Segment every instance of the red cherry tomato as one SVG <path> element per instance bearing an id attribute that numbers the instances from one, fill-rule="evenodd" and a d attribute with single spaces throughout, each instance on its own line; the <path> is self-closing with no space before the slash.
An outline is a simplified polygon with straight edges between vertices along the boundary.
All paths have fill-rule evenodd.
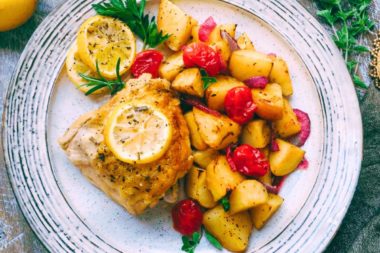
<path id="1" fill-rule="evenodd" d="M 202 42 L 194 42 L 183 48 L 183 60 L 186 67 L 192 67 L 197 66 L 197 67 L 205 69 L 209 76 L 215 76 L 220 72 L 221 68 L 221 63 L 220 54 L 215 50 L 213 48 Z"/>
<path id="2" fill-rule="evenodd" d="M 236 170 L 243 174 L 247 176 L 256 177 L 260 177 L 265 175 L 269 169 L 269 163 L 264 154 L 258 149 L 254 148 L 246 144 L 237 147 L 233 152 L 232 156 L 232 160 Z M 232 171 L 235 168 L 231 167 Z"/>
<path id="3" fill-rule="evenodd" d="M 231 119 L 239 124 L 244 124 L 253 118 L 255 112 L 257 108 L 253 101 L 252 96 L 251 90 L 247 87 L 235 87 L 228 91 L 224 102 L 225 110 L 227 114 Z"/>
<path id="4" fill-rule="evenodd" d="M 179 202 L 173 207 L 172 212 L 172 216 L 174 229 L 183 235 L 190 235 L 195 232 L 200 230 L 202 223 L 203 215 L 200 206 L 194 201 L 190 199 L 186 199 Z"/>
<path id="5" fill-rule="evenodd" d="M 137 78 L 138 77 L 145 73 L 149 73 L 151 74 L 153 78 L 157 78 L 159 76 L 158 73 L 159 67 L 164 57 L 162 53 L 156 50 L 147 50 L 137 54 L 134 62 L 131 68 L 132 75 Z"/>
<path id="6" fill-rule="evenodd" d="M 204 41 L 202 42 L 207 42 L 211 33 L 217 25 L 213 18 L 211 17 L 210 17 L 200 26 L 198 34 L 199 40 Z"/>

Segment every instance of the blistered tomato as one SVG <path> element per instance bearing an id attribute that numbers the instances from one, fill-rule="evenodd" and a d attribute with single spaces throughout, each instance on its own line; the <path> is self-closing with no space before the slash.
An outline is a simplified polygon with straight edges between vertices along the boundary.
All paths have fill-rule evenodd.
<path id="1" fill-rule="evenodd" d="M 238 146 L 232 153 L 230 149 L 228 151 L 229 161 L 230 165 L 232 163 L 231 169 L 236 170 L 243 174 L 247 176 L 256 177 L 260 177 L 265 175 L 270 168 L 269 163 L 264 154 L 258 149 L 254 148 L 246 144 Z"/>
<path id="2" fill-rule="evenodd" d="M 239 124 L 243 124 L 247 123 L 252 119 L 257 108 L 253 101 L 252 96 L 251 90 L 247 87 L 235 87 L 227 92 L 224 103 L 226 113 L 227 113 L 228 117 Z"/>
<path id="3" fill-rule="evenodd" d="M 148 50 L 138 53 L 132 66 L 131 67 L 131 72 L 133 76 L 137 78 L 138 77 L 145 73 L 149 73 L 151 74 L 153 78 L 157 78 L 159 76 L 158 71 L 159 71 L 159 67 L 164 57 L 162 53 L 156 50 Z"/>
<path id="4" fill-rule="evenodd" d="M 173 207 L 172 212 L 172 216 L 174 229 L 183 235 L 190 235 L 195 232 L 200 230 L 202 223 L 203 215 L 200 206 L 194 201 L 190 199 L 186 199 L 179 202 Z"/>
<path id="5" fill-rule="evenodd" d="M 217 75 L 221 70 L 221 58 L 219 53 L 211 47 L 205 43 L 201 42 L 194 42 L 183 48 L 183 60 L 186 67 L 194 67 L 194 66 L 205 69 L 209 76 L 213 76 Z"/>

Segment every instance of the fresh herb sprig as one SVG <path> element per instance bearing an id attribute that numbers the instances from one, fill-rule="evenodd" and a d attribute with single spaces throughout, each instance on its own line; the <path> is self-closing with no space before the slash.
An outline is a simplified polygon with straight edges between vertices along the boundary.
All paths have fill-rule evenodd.
<path id="1" fill-rule="evenodd" d="M 226 197 L 224 197 L 220 200 L 220 204 L 221 204 L 225 212 L 228 212 L 230 209 L 230 203 L 228 197 L 224 196 Z"/>
<path id="2" fill-rule="evenodd" d="M 200 70 L 200 71 L 202 78 L 201 77 L 203 84 L 203 88 L 206 89 L 213 83 L 217 82 L 217 79 L 214 77 L 210 77 L 206 71 L 207 70 L 201 69 Z"/>
<path id="3" fill-rule="evenodd" d="M 202 234 L 198 232 L 194 232 L 191 237 L 186 236 L 182 236 L 182 239 L 183 245 L 181 249 L 183 251 L 189 253 L 194 253 L 196 248 L 200 242 L 202 235 Z"/>
<path id="4" fill-rule="evenodd" d="M 108 88 L 110 91 L 111 95 L 114 95 L 125 87 L 125 83 L 122 80 L 120 74 L 120 58 L 119 58 L 116 65 L 116 73 L 117 79 L 115 80 L 108 80 L 102 76 L 99 69 L 98 62 L 97 60 L 96 63 L 96 67 L 97 73 L 99 77 L 93 77 L 80 73 L 79 74 L 82 78 L 89 82 L 88 83 L 81 85 L 87 87 L 91 88 L 84 94 L 87 96 L 99 90 L 104 88 Z"/>
<path id="5" fill-rule="evenodd" d="M 213 246 L 219 250 L 222 250 L 223 248 L 219 241 L 211 234 L 206 230 L 205 231 L 205 235 L 207 239 Z"/>
<path id="6" fill-rule="evenodd" d="M 332 29 L 334 33 L 333 40 L 342 53 L 348 69 L 353 79 L 354 84 L 361 89 L 365 89 L 369 86 L 363 82 L 357 74 L 358 64 L 357 58 L 360 54 L 369 52 L 368 48 L 362 45 L 362 36 L 374 28 L 375 24 L 368 15 L 368 10 L 372 0 L 315 0 L 320 8 L 320 9 L 317 13 Z"/>
<path id="7" fill-rule="evenodd" d="M 167 34 L 163 35 L 162 31 L 159 31 L 154 16 L 150 18 L 148 14 L 144 14 L 145 4 L 146 6 L 146 0 L 142 0 L 138 4 L 136 0 L 111 0 L 106 3 L 100 3 L 92 5 L 95 11 L 100 15 L 113 17 L 119 19 L 127 24 L 134 33 L 143 40 L 144 45 L 143 48 L 149 47 L 153 48 L 159 45 L 168 39 L 171 36 Z"/>

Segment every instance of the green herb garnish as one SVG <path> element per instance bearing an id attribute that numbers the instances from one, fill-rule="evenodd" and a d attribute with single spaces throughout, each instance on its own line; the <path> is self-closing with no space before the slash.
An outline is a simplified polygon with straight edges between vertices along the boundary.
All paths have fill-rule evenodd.
<path id="1" fill-rule="evenodd" d="M 200 68 L 200 72 L 202 77 L 203 84 L 203 88 L 206 89 L 213 83 L 217 82 L 217 79 L 214 77 L 210 77 L 206 71 L 207 70 L 201 69 Z"/>
<path id="2" fill-rule="evenodd" d="M 358 88 L 365 89 L 368 87 L 357 74 L 358 67 L 358 63 L 356 59 L 360 54 L 369 52 L 368 48 L 362 45 L 362 35 L 370 31 L 374 28 L 375 24 L 368 15 L 368 10 L 372 0 L 315 0 L 321 9 L 317 14 L 319 16 L 331 27 L 334 33 L 333 38 L 334 42 L 341 51 L 345 60 L 348 69 L 352 77 L 354 83 Z"/>
<path id="3" fill-rule="evenodd" d="M 182 239 L 183 245 L 181 249 L 183 251 L 189 253 L 194 253 L 195 249 L 198 245 L 201 239 L 201 233 L 197 232 L 194 232 L 191 237 L 186 236 L 182 236 Z"/>
<path id="4" fill-rule="evenodd" d="M 223 248 L 219 241 L 211 234 L 205 229 L 205 235 L 208 241 L 216 248 L 220 250 L 224 249 Z"/>
<path id="5" fill-rule="evenodd" d="M 95 11 L 100 15 L 113 17 L 119 19 L 127 24 L 134 33 L 143 40 L 144 46 L 143 45 L 144 50 L 147 46 L 153 48 L 159 45 L 168 39 L 171 35 L 165 34 L 165 35 L 159 30 L 155 21 L 155 17 L 150 18 L 148 14 L 144 15 L 145 4 L 146 6 L 146 0 L 141 0 L 139 5 L 136 0 L 111 0 L 107 3 L 101 3 L 92 5 Z"/>
<path id="6" fill-rule="evenodd" d="M 79 73 L 80 76 L 87 81 L 88 81 L 88 83 L 81 85 L 91 88 L 84 94 L 87 96 L 99 90 L 104 88 L 108 88 L 110 91 L 111 95 L 114 95 L 125 87 L 125 85 L 121 78 L 120 73 L 120 58 L 119 58 L 116 65 L 116 70 L 117 79 L 115 80 L 108 80 L 101 75 L 98 64 L 98 61 L 96 61 L 96 67 L 97 73 L 99 77 L 91 77 L 81 73 Z"/>
<path id="7" fill-rule="evenodd" d="M 220 200 L 220 204 L 224 207 L 223 208 L 226 212 L 230 210 L 230 205 L 228 197 L 224 196 L 226 197 L 224 197 Z"/>

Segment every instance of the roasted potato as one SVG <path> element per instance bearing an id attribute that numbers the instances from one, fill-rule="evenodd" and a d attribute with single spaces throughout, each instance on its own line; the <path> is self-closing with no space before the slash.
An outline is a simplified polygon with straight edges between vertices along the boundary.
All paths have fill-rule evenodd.
<path id="1" fill-rule="evenodd" d="M 254 180 L 245 180 L 238 185 L 232 192 L 229 199 L 230 205 L 230 211 L 229 209 L 230 214 L 235 214 L 247 210 L 251 208 L 262 204 L 266 202 L 268 198 L 268 194 L 266 189 L 263 184 L 258 181 Z"/>
<path id="2" fill-rule="evenodd" d="M 220 53 L 222 57 L 225 62 L 228 62 L 229 58 L 230 58 L 231 52 L 229 44 L 224 40 L 219 40 L 219 41 L 211 43 L 210 46 Z"/>
<path id="3" fill-rule="evenodd" d="M 193 152 L 193 156 L 194 162 L 200 166 L 201 168 L 206 169 L 209 164 L 218 156 L 219 152 L 215 150 L 211 149 L 207 149 L 209 150 L 199 151 L 197 151 Z"/>
<path id="4" fill-rule="evenodd" d="M 270 167 L 272 172 L 275 176 L 283 176 L 287 175 L 291 173 L 296 169 L 303 159 L 305 154 L 305 151 L 294 145 L 285 141 L 280 139 L 274 140 L 277 142 L 279 147 L 279 151 L 271 152 L 269 158 Z"/>
<path id="5" fill-rule="evenodd" d="M 285 96 L 289 96 L 293 94 L 292 80 L 291 79 L 287 63 L 281 58 L 277 57 L 274 61 L 271 73 L 270 74 L 269 78 L 271 83 L 277 83 L 281 86 L 283 95 Z"/>
<path id="6" fill-rule="evenodd" d="M 173 81 L 175 78 L 185 67 L 183 60 L 183 52 L 181 51 L 182 52 L 178 52 L 171 55 L 162 62 L 159 68 L 159 73 L 160 77 L 165 79 L 169 81 Z"/>
<path id="7" fill-rule="evenodd" d="M 230 215 L 226 213 L 221 205 L 219 205 L 205 212 L 203 216 L 203 224 L 208 232 L 209 232 L 221 243 L 223 247 L 230 251 L 237 252 L 241 252 L 247 249 L 249 241 L 250 236 L 253 228 L 252 223 L 250 216 L 248 212 L 242 212 L 234 215 Z"/>
<path id="8" fill-rule="evenodd" d="M 217 201 L 226 195 L 229 190 L 233 190 L 237 185 L 245 179 L 244 176 L 237 172 L 232 171 L 229 165 L 225 156 L 220 155 L 215 159 L 208 165 L 206 170 L 207 176 L 206 182 L 208 188 L 211 192 L 215 201 Z"/>
<path id="9" fill-rule="evenodd" d="M 217 150 L 223 149 L 232 143 L 237 141 L 241 131 L 240 125 L 236 123 L 226 116 L 222 115 L 216 116 L 205 112 L 197 108 L 193 108 L 193 112 L 196 124 L 198 125 L 199 132 L 201 137 L 206 144 L 210 147 Z"/>
<path id="10" fill-rule="evenodd" d="M 273 215 L 280 207 L 284 201 L 283 198 L 277 195 L 269 193 L 267 202 L 261 205 L 255 207 L 250 210 L 251 219 L 253 224 L 256 229 L 261 229 Z"/>
<path id="11" fill-rule="evenodd" d="M 223 25 L 219 25 L 214 28 L 209 37 L 208 41 L 205 42 L 211 44 L 222 40 L 221 33 L 222 30 L 227 31 L 225 32 L 229 33 L 234 39 L 237 25 L 235 24 L 225 24 Z M 200 26 L 198 25 L 192 27 L 191 35 L 192 37 L 192 41 L 196 42 L 200 41 L 199 38 L 199 30 Z"/>
<path id="12" fill-rule="evenodd" d="M 245 50 L 255 50 L 255 48 L 247 33 L 242 33 L 237 40 L 237 43 L 240 49 Z"/>
<path id="13" fill-rule="evenodd" d="M 301 126 L 293 109 L 287 99 L 283 99 L 283 114 L 282 118 L 273 122 L 273 128 L 274 130 L 280 137 L 285 138 L 289 137 L 298 133 L 301 131 Z"/>
<path id="14" fill-rule="evenodd" d="M 260 177 L 258 177 L 258 181 L 262 182 L 263 183 L 268 185 L 272 185 L 272 174 L 270 170 L 268 170 L 266 174 L 264 176 Z M 269 153 L 267 156 L 269 160 Z"/>
<path id="15" fill-rule="evenodd" d="M 204 91 L 202 77 L 199 69 L 197 68 L 188 68 L 190 69 L 185 69 L 185 70 L 178 74 L 172 83 L 172 88 L 180 92 L 199 97 L 203 97 L 204 95 Z"/>
<path id="16" fill-rule="evenodd" d="M 204 142 L 199 132 L 199 128 L 196 122 L 195 121 L 194 115 L 192 111 L 190 111 L 184 115 L 185 120 L 188 126 L 190 134 L 190 138 L 192 146 L 197 149 L 200 150 L 204 150 L 208 148 L 207 144 Z"/>
<path id="17" fill-rule="evenodd" d="M 241 81 L 247 80 L 253 77 L 260 76 L 268 77 L 272 69 L 273 61 L 268 55 L 261 53 L 251 49 L 252 50 L 238 50 L 233 52 L 230 58 L 229 67 L 232 76 Z"/>
<path id="18" fill-rule="evenodd" d="M 208 189 L 206 183 L 206 172 L 199 169 L 195 167 L 193 167 L 189 172 L 186 177 L 186 192 L 189 197 L 193 199 L 197 200 L 200 205 L 206 208 L 210 208 L 214 207 L 217 203 L 218 202 L 215 202 L 211 193 Z"/>
<path id="19" fill-rule="evenodd" d="M 184 12 L 177 6 L 168 0 L 160 0 L 159 9 L 157 19 L 157 24 L 159 31 L 161 31 L 165 34 L 170 34 L 169 39 L 165 43 L 171 50 L 175 51 L 179 51 L 183 45 L 187 43 L 191 35 L 192 27 L 198 23 L 195 20 Z"/>
<path id="20" fill-rule="evenodd" d="M 256 112 L 261 118 L 269 120 L 278 120 L 282 118 L 283 114 L 284 100 L 282 95 L 282 91 L 280 85 L 273 83 L 268 85 L 263 89 L 252 89 L 253 102 L 257 105 L 257 110 Z"/>
<path id="21" fill-rule="evenodd" d="M 212 84 L 206 89 L 205 94 L 206 101 L 209 108 L 220 111 L 224 111 L 224 103 L 225 97 L 228 91 L 233 88 L 245 86 L 244 83 L 243 83 L 232 77 L 226 76 L 216 76 L 217 82 L 216 82 Z"/>
<path id="22" fill-rule="evenodd" d="M 248 123 L 244 128 L 242 134 L 241 141 L 243 144 L 247 144 L 255 148 L 263 148 L 267 146 L 270 142 L 271 138 L 271 131 L 270 127 L 266 121 L 261 119 L 257 119 Z"/>

